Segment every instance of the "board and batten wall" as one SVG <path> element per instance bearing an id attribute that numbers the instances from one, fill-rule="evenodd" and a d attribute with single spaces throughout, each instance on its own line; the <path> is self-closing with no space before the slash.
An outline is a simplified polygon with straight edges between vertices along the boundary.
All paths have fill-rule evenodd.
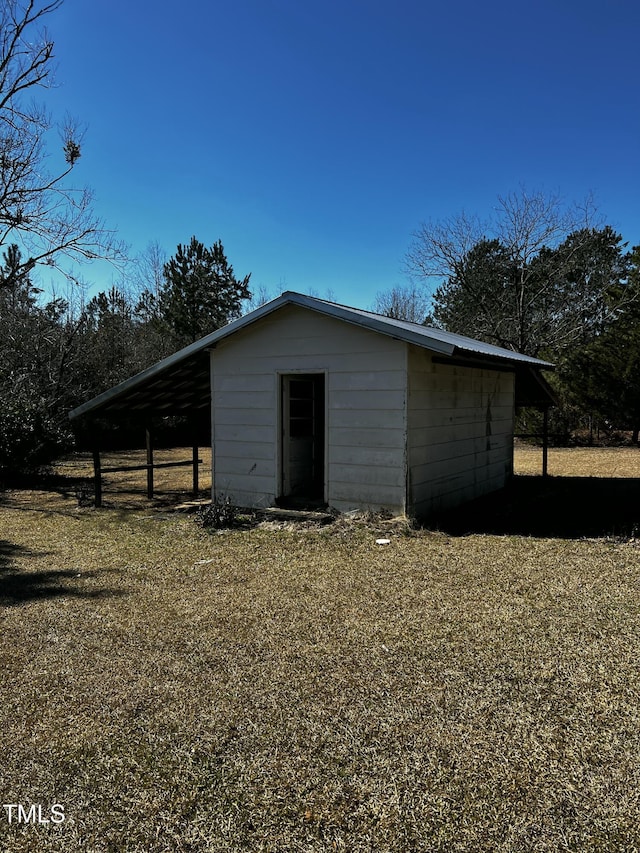
<path id="1" fill-rule="evenodd" d="M 449 508 L 504 486 L 513 472 L 513 448 L 515 377 L 514 372 L 453 365 L 435 361 L 429 351 L 413 346 L 408 346 L 408 512 L 418 517 Z"/>
<path id="2" fill-rule="evenodd" d="M 227 496 L 239 506 L 270 506 L 279 495 L 281 470 L 280 378 L 283 374 L 325 372 L 326 405 L 325 464 L 325 501 L 340 512 L 352 509 L 389 509 L 400 514 L 406 511 L 406 432 L 407 346 L 402 342 L 298 306 L 286 306 L 221 341 L 212 353 L 212 428 L 214 496 Z"/>

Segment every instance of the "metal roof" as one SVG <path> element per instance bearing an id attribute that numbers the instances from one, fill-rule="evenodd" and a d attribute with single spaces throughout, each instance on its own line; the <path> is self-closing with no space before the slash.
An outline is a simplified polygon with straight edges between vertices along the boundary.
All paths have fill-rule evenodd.
<path id="1" fill-rule="evenodd" d="M 152 413 L 173 414 L 207 408 L 210 402 L 209 351 L 219 342 L 287 305 L 303 307 L 396 339 L 425 348 L 445 358 L 470 358 L 479 363 L 493 363 L 513 368 L 531 368 L 537 375 L 538 369 L 553 368 L 551 363 L 460 335 L 346 306 L 291 291 L 287 291 L 259 308 L 221 328 L 72 410 L 69 417 L 73 419 L 86 415 Z"/>
<path id="2" fill-rule="evenodd" d="M 454 355 L 455 351 L 462 353 L 473 353 L 491 357 L 495 359 L 532 365 L 541 368 L 553 369 L 551 363 L 471 338 L 420 324 L 387 317 L 375 313 L 293 293 L 283 293 L 281 298 L 287 296 L 295 296 L 298 304 L 317 310 L 320 304 L 325 308 L 324 313 L 406 341 L 446 355 Z"/>

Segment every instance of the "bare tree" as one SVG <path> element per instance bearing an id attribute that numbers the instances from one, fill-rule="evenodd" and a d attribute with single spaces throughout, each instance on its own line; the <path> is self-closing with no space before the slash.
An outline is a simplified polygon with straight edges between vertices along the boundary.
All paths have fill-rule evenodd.
<path id="1" fill-rule="evenodd" d="M 499 196 L 493 216 L 484 220 L 465 212 L 441 221 L 423 223 L 415 233 L 405 259 L 405 270 L 414 283 L 439 282 L 462 273 L 466 257 L 480 241 L 498 240 L 524 274 L 530 262 L 543 248 L 555 248 L 573 231 L 595 227 L 595 206 L 590 196 L 580 205 L 565 206 L 558 195 L 546 195 L 541 191 L 530 193 L 522 188 L 505 196 Z"/>
<path id="2" fill-rule="evenodd" d="M 373 310 L 378 313 L 394 319 L 398 319 L 416 323 L 423 324 L 429 315 L 430 299 L 425 289 L 414 284 L 403 286 L 397 285 L 386 291 L 381 291 L 376 294 Z"/>
<path id="3" fill-rule="evenodd" d="M 272 292 L 264 285 L 260 285 L 252 291 L 252 295 L 250 300 L 246 302 L 242 312 L 245 314 L 250 313 L 275 298 Z"/>
<path id="4" fill-rule="evenodd" d="M 144 251 L 131 261 L 131 270 L 129 276 L 134 294 L 138 299 L 145 292 L 152 295 L 154 299 L 158 300 L 164 281 L 163 269 L 168 259 L 167 253 L 158 241 L 149 243 Z"/>
<path id="5" fill-rule="evenodd" d="M 595 207 L 590 197 L 581 205 L 566 206 L 558 196 L 521 190 L 499 198 L 493 216 L 485 221 L 463 213 L 448 220 L 423 224 L 417 232 L 406 256 L 406 270 L 413 285 L 430 285 L 433 321 L 449 330 L 477 336 L 509 348 L 535 355 L 545 351 L 556 351 L 577 341 L 587 332 L 593 332 L 629 297 L 621 291 L 615 303 L 610 297 L 614 283 L 624 280 L 625 266 L 621 238 L 607 227 L 595 222 Z"/>
<path id="6" fill-rule="evenodd" d="M 49 113 L 33 99 L 38 90 L 50 88 L 53 84 L 53 43 L 43 24 L 45 18 L 60 8 L 63 0 L 41 3 L 30 0 L 2 0 L 0 7 L 0 247 L 14 243 L 21 246 L 24 270 L 31 270 L 38 264 L 64 270 L 65 261 L 75 262 L 88 259 L 118 257 L 122 251 L 112 235 L 92 212 L 93 196 L 89 189 L 75 187 L 68 180 L 82 152 L 82 133 L 73 121 L 66 119 L 61 133 L 60 163 L 56 170 L 49 167 L 49 139 L 55 127 Z"/>

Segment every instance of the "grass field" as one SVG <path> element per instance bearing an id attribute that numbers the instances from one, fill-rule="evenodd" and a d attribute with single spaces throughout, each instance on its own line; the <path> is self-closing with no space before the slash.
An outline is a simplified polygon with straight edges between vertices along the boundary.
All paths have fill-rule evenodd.
<path id="1" fill-rule="evenodd" d="M 640 478 L 640 449 L 635 447 L 572 447 L 570 448 L 550 448 L 548 452 L 548 468 L 550 476 L 575 477 Z M 520 475 L 540 475 L 542 468 L 542 452 L 540 448 L 520 443 L 514 454 L 514 472 Z"/>
<path id="2" fill-rule="evenodd" d="M 473 509 L 434 530 L 411 530 L 396 521 L 339 521 L 324 527 L 266 524 L 209 534 L 188 514 L 170 511 L 169 500 L 188 490 L 188 469 L 176 469 L 152 508 L 139 496 L 145 485 L 108 477 L 104 509 L 79 508 L 72 482 L 52 479 L 49 490 L 0 492 L 0 794 L 3 804 L 41 805 L 43 819 L 51 818 L 53 803 L 65 807 L 62 823 L 9 823 L 7 808 L 0 810 L 0 851 L 162 852 L 167 851 L 503 851 L 637 851 L 640 847 L 640 545 L 628 530 L 599 536 L 549 532 L 489 533 Z M 582 489 L 620 477 L 629 519 L 637 518 L 640 451 L 573 451 L 552 452 L 549 482 L 525 476 L 518 478 L 558 515 L 566 484 L 579 479 Z M 517 451 L 516 470 L 522 475 L 539 471 L 539 451 Z M 86 460 L 74 459 L 60 469 L 67 478 L 87 472 Z M 502 504 L 501 518 L 522 524 L 529 515 Z"/>

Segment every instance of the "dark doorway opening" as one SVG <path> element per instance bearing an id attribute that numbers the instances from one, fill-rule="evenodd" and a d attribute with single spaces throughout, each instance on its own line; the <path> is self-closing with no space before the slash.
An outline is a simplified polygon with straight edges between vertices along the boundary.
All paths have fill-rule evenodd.
<path id="1" fill-rule="evenodd" d="M 281 391 L 282 410 L 281 485 L 280 506 L 313 507 L 323 505 L 325 488 L 325 373 L 312 374 L 292 374 L 282 376 Z"/>

